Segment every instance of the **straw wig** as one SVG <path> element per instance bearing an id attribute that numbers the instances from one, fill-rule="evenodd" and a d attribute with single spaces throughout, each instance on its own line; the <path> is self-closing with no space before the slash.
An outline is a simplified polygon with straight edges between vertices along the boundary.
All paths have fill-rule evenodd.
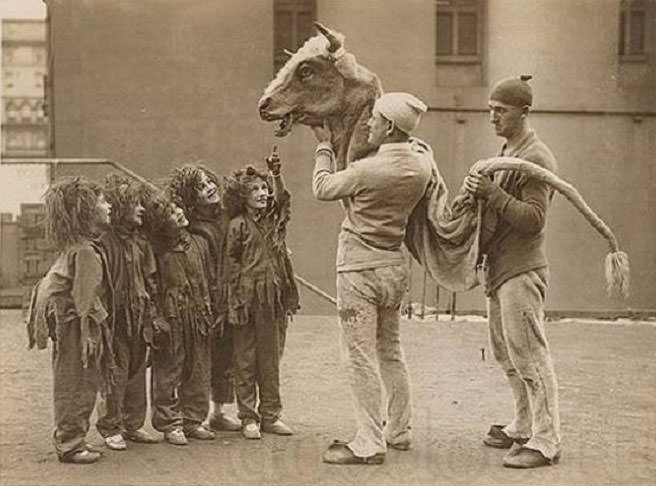
<path id="1" fill-rule="evenodd" d="M 102 193 L 99 186 L 83 177 L 65 178 L 55 183 L 49 187 L 44 196 L 46 213 L 46 236 L 59 252 L 85 238 L 92 238 L 96 236 L 97 226 L 98 200 Z"/>
<path id="2" fill-rule="evenodd" d="M 187 165 L 174 169 L 170 174 L 167 186 L 171 194 L 172 200 L 183 209 L 188 218 L 192 218 L 200 205 L 199 191 L 201 178 L 203 173 L 216 185 L 219 196 L 221 197 L 223 190 L 223 183 L 217 174 L 203 166 L 197 165 Z"/>
<path id="3" fill-rule="evenodd" d="M 129 229 L 134 225 L 130 221 L 135 208 L 141 201 L 142 197 L 142 189 L 136 182 L 122 175 L 115 173 L 111 173 L 106 176 L 103 192 L 107 200 L 112 205 L 111 216 L 111 223 L 114 228 L 122 228 Z"/>
<path id="4" fill-rule="evenodd" d="M 255 181 L 260 180 L 268 183 L 268 177 L 266 173 L 257 169 L 254 166 L 250 165 L 245 168 L 235 171 L 227 182 L 224 193 L 223 202 L 226 210 L 231 218 L 246 212 L 247 202 L 251 189 L 249 184 Z"/>

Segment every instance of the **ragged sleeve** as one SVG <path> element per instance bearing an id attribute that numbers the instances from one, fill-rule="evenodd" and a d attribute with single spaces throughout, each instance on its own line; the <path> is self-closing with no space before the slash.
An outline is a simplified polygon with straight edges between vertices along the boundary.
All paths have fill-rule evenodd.
<path id="1" fill-rule="evenodd" d="M 88 319 L 93 312 L 100 292 L 103 278 L 103 271 L 101 257 L 89 246 L 83 246 L 74 254 L 74 274 L 71 292 L 76 313 L 82 320 Z"/>
<path id="2" fill-rule="evenodd" d="M 235 217 L 230 223 L 226 237 L 225 254 L 225 262 L 228 272 L 228 285 L 227 294 L 228 320 L 231 325 L 239 325 L 239 316 L 236 310 L 244 304 L 240 289 L 241 277 L 241 272 L 244 254 L 244 244 L 246 236 L 245 220 L 241 217 Z"/>

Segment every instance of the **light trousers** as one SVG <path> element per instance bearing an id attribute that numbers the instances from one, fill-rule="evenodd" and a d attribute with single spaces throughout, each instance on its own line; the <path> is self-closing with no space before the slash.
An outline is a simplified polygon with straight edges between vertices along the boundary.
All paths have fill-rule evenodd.
<path id="1" fill-rule="evenodd" d="M 395 265 L 368 270 L 337 273 L 338 312 L 341 329 L 342 348 L 348 365 L 349 377 L 358 429 L 353 440 L 347 444 L 357 457 L 366 457 L 386 452 L 386 441 L 393 444 L 409 441 L 411 432 L 411 402 L 409 377 L 400 340 L 400 305 L 407 288 L 408 270 L 405 266 Z"/>
<path id="2" fill-rule="evenodd" d="M 488 298 L 489 335 L 493 355 L 507 376 L 514 398 L 515 417 L 503 430 L 511 438 L 529 438 L 526 447 L 539 451 L 550 460 L 560 451 L 560 426 L 558 402 L 558 385 L 544 328 L 544 304 L 547 286 L 546 269 L 541 269 L 521 274 L 506 281 Z"/>

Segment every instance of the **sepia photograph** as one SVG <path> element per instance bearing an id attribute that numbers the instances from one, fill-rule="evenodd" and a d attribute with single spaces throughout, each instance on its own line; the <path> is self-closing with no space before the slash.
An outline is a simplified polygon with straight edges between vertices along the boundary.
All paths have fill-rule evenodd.
<path id="1" fill-rule="evenodd" d="M 513 486 L 644 486 L 656 484 L 656 0 L 0 0 L 1 73 L 0 91 L 0 486 Z"/>

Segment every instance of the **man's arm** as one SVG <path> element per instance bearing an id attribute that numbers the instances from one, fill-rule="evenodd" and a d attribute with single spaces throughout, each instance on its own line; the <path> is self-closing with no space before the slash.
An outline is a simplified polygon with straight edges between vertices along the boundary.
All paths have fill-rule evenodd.
<path id="1" fill-rule="evenodd" d="M 551 192 L 550 187 L 545 183 L 533 178 L 528 179 L 521 190 L 521 199 L 515 198 L 489 179 L 489 177 L 479 174 L 471 174 L 466 179 L 465 186 L 469 192 L 480 198 L 485 199 L 488 207 L 496 210 L 500 217 L 510 224 L 517 231 L 530 234 L 540 232 L 546 223 L 546 213 Z"/>
<path id="2" fill-rule="evenodd" d="M 334 172 L 334 152 L 329 142 L 321 142 L 317 147 L 315 154 L 315 165 L 313 173 L 312 189 L 316 199 L 324 201 L 332 201 L 355 195 L 359 187 L 359 172 L 355 167 L 351 166 L 339 172 Z"/>

